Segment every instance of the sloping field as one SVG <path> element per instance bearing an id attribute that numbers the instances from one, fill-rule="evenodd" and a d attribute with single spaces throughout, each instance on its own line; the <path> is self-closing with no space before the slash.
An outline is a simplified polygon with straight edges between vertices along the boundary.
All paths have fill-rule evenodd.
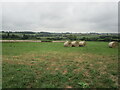
<path id="1" fill-rule="evenodd" d="M 117 88 L 118 86 L 118 49 L 116 48 L 108 48 L 108 43 L 106 42 L 87 42 L 87 46 L 85 47 L 63 47 L 63 43 L 43 43 L 23 42 L 18 42 L 16 43 L 2 43 L 2 47 L 3 51 L 2 50 L 3 70 L 3 88 Z"/>

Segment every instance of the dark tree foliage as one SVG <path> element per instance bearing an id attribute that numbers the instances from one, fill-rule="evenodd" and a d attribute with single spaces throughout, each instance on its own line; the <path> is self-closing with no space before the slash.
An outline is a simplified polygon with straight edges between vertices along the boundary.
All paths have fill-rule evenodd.
<path id="1" fill-rule="evenodd" d="M 17 32 L 5 31 L 1 31 L 0 34 L 1 32 L 0 37 L 1 35 L 2 39 L 9 40 L 18 40 L 16 39 L 21 40 L 29 40 L 27 39 L 36 40 L 48 41 L 59 40 L 72 40 L 70 41 L 76 40 L 91 41 L 108 41 L 106 42 L 113 41 L 120 41 L 120 38 L 118 34 L 97 34 L 99 33 L 95 34 L 96 33 L 92 34 L 94 33 L 90 34 L 89 32 L 89 34 L 73 33 L 58 33 L 42 32 Z"/>
<path id="2" fill-rule="evenodd" d="M 75 35 L 69 35 L 66 37 L 70 40 L 77 40 L 77 36 Z"/>
<path id="3" fill-rule="evenodd" d="M 24 34 L 22 38 L 24 40 L 28 39 L 29 37 L 29 36 Z"/>

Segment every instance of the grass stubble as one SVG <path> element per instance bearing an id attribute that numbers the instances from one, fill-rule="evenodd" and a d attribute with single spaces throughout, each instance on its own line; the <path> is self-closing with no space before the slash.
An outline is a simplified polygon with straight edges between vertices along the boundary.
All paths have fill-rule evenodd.
<path id="1" fill-rule="evenodd" d="M 23 42 L 25 43 L 3 43 L 3 54 L 2 59 L 3 57 L 3 63 L 2 67 L 3 71 L 3 88 L 117 88 L 118 86 L 118 55 L 117 48 L 108 48 L 106 44 L 108 43 L 104 42 L 88 42 L 88 45 L 85 47 L 63 47 L 63 43 L 27 43 Z"/>

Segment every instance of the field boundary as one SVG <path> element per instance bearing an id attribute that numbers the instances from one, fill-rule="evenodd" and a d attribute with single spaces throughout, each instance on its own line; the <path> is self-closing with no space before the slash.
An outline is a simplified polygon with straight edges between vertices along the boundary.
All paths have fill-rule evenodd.
<path id="1" fill-rule="evenodd" d="M 44 41 L 38 40 L 0 40 L 0 42 L 42 42 Z M 64 41 L 50 41 L 53 42 L 66 42 Z"/>

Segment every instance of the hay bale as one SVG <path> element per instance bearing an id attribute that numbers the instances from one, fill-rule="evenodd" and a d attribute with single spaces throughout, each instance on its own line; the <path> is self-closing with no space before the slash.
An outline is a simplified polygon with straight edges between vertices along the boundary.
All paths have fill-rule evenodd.
<path id="1" fill-rule="evenodd" d="M 66 41 L 64 44 L 64 47 L 71 47 L 72 45 L 70 41 Z"/>
<path id="2" fill-rule="evenodd" d="M 86 44 L 86 42 L 84 41 L 80 41 L 79 44 L 80 47 L 84 47 Z"/>
<path id="3" fill-rule="evenodd" d="M 112 41 L 114 42 L 111 42 L 108 44 L 109 48 L 114 48 L 118 46 L 118 42 Z"/>
<path id="4" fill-rule="evenodd" d="M 75 41 L 73 41 L 71 42 L 72 46 L 73 47 L 79 47 L 79 42 Z"/>

